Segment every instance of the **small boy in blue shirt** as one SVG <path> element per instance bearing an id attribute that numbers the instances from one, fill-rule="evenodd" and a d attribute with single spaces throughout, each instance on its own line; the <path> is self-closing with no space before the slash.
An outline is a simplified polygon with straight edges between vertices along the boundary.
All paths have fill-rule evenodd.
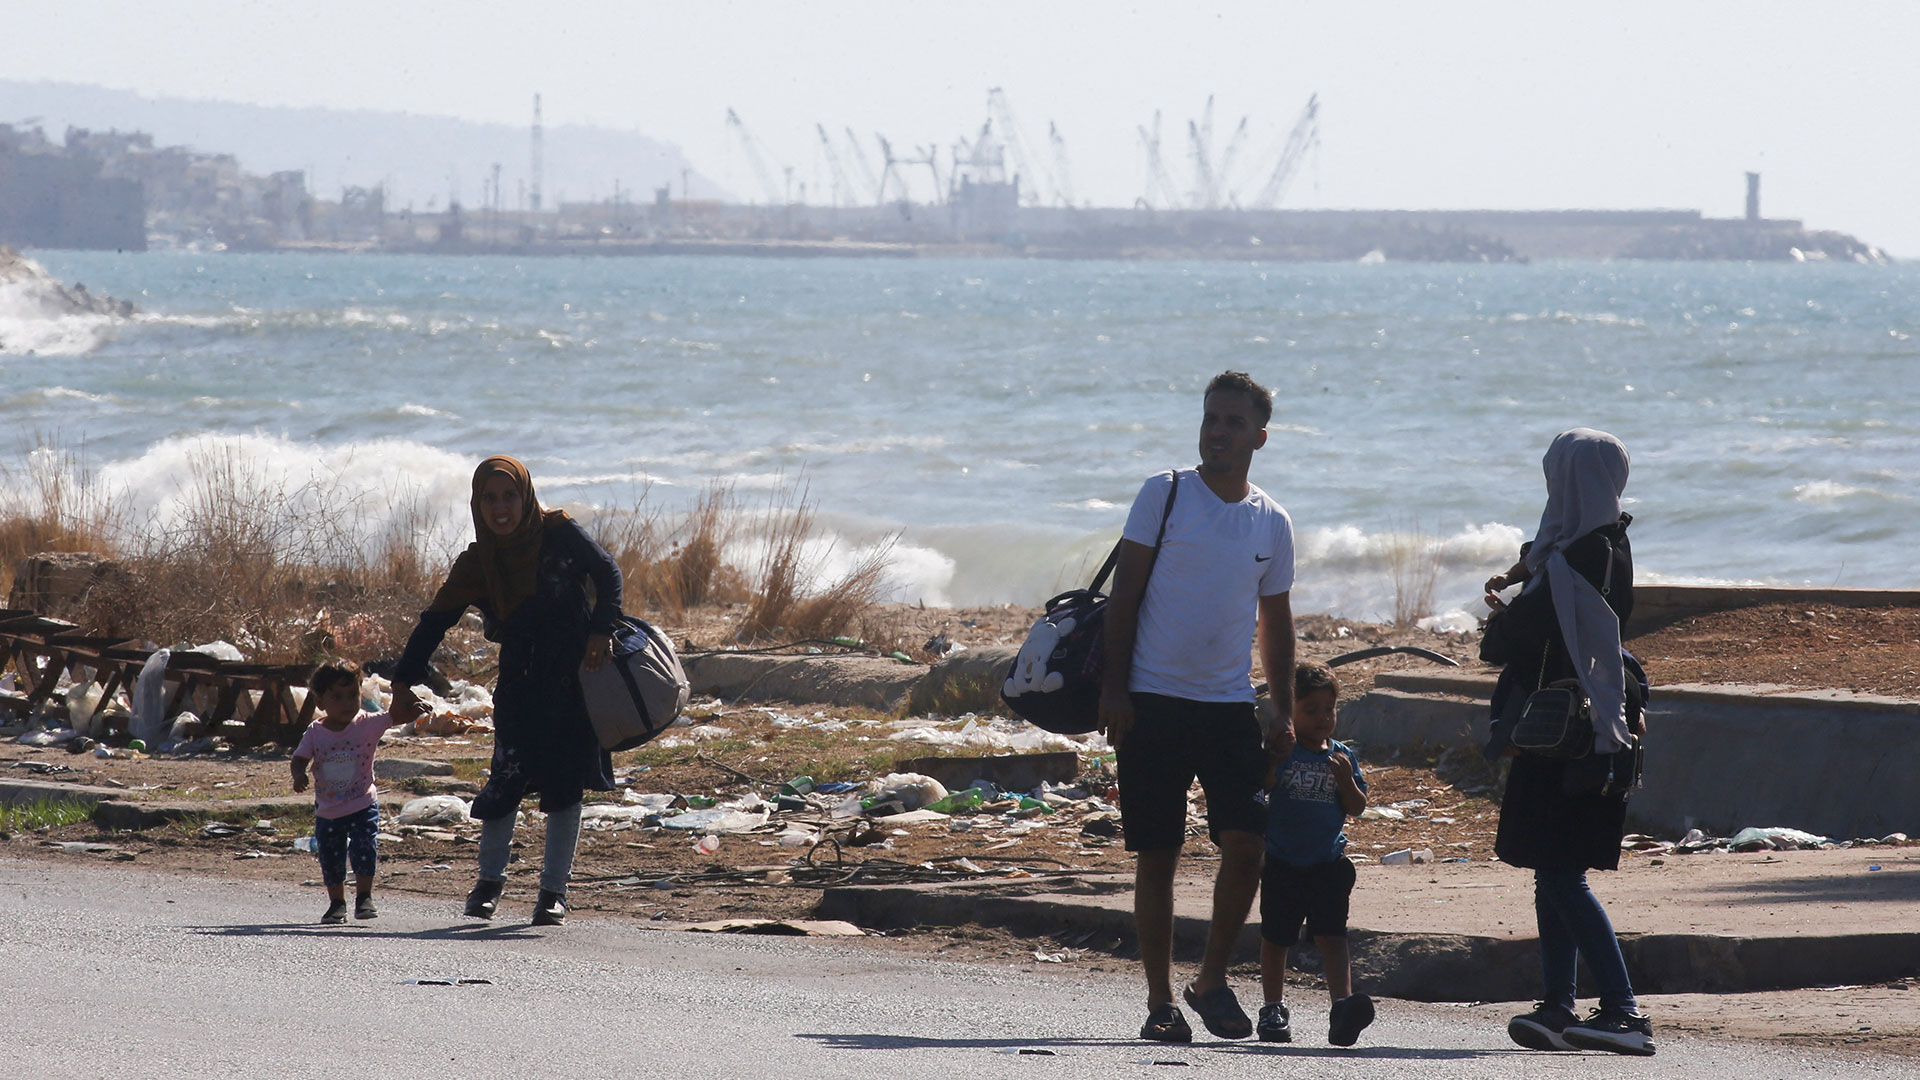
<path id="1" fill-rule="evenodd" d="M 1288 949 L 1297 943 L 1303 922 L 1320 950 L 1330 997 L 1329 1042 L 1350 1047 L 1374 1018 L 1374 1006 L 1368 995 L 1352 993 L 1346 922 L 1356 873 L 1345 853 L 1344 821 L 1367 807 L 1366 786 L 1354 752 L 1333 738 L 1338 684 L 1329 665 L 1303 662 L 1295 671 L 1292 720 L 1294 742 L 1273 748 L 1279 758 L 1271 775 L 1266 856 L 1261 888 L 1262 978 L 1266 1001 L 1259 1013 L 1257 1031 L 1261 1041 L 1292 1042 L 1288 1009 L 1283 1002 Z"/>

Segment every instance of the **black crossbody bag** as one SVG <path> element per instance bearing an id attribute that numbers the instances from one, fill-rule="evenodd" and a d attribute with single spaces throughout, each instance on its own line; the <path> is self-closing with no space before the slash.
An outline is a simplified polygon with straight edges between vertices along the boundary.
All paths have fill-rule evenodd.
<path id="1" fill-rule="evenodd" d="M 1576 680 L 1560 680 L 1551 686 L 1544 685 L 1546 664 L 1551 648 L 1550 639 L 1543 648 L 1540 671 L 1540 684 L 1528 697 L 1509 737 L 1511 744 L 1523 752 L 1549 758 L 1568 759 L 1584 758 L 1591 753 L 1595 741 L 1589 699 Z"/>

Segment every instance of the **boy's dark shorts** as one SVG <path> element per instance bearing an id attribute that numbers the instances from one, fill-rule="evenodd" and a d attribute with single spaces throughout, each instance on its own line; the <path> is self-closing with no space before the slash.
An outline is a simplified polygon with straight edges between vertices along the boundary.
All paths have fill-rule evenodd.
<path id="1" fill-rule="evenodd" d="M 1266 808 L 1260 796 L 1268 762 L 1254 705 L 1250 702 L 1203 702 L 1137 692 L 1130 694 L 1136 716 L 1117 753 L 1117 771 L 1126 851 L 1178 850 L 1185 840 L 1188 789 L 1197 777 L 1206 795 L 1209 831 L 1217 843 L 1221 832 L 1236 831 L 1265 834 Z"/>
<path id="2" fill-rule="evenodd" d="M 1303 920 L 1310 935 L 1317 937 L 1346 937 L 1350 895 L 1357 878 L 1354 864 L 1344 857 L 1302 867 L 1282 863 L 1269 856 L 1263 871 L 1260 904 L 1262 939 L 1277 946 L 1290 947 L 1298 943 Z"/>

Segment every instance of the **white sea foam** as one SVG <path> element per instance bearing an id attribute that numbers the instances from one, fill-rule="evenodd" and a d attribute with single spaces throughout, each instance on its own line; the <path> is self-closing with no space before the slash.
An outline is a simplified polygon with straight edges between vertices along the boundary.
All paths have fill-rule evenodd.
<path id="1" fill-rule="evenodd" d="M 57 300 L 58 285 L 49 278 L 27 277 L 15 280 L 0 281 L 0 355 L 79 356 L 92 351 L 109 337 L 114 321 L 110 316 L 86 313 L 82 314 L 67 313 Z"/>
<path id="2" fill-rule="evenodd" d="M 209 484 L 229 490 L 239 499 L 280 499 L 294 511 L 338 514 L 340 533 L 373 550 L 396 529 L 415 527 L 424 515 L 430 534 L 419 538 L 431 551 L 449 555 L 469 539 L 470 522 L 466 510 L 472 461 L 435 448 L 402 440 L 382 440 L 326 446 L 271 436 L 203 434 L 166 439 L 133 458 L 109 462 L 83 475 L 63 477 L 75 499 L 124 506 L 129 520 L 165 531 L 181 524 Z M 39 481 L 35 471 L 67 467 L 49 450 L 31 453 L 28 474 L 14 478 L 16 489 L 0 491 L 0 498 L 26 499 Z"/>
<path id="3" fill-rule="evenodd" d="M 420 404 L 408 403 L 398 407 L 396 411 L 401 416 L 457 418 L 455 414 Z"/>
<path id="4" fill-rule="evenodd" d="M 112 395 L 96 394 L 61 386 L 54 386 L 40 392 L 40 396 L 45 400 L 73 400 L 91 403 L 103 403 L 113 400 Z"/>
<path id="5" fill-rule="evenodd" d="M 1794 486 L 1793 490 L 1795 498 L 1802 502 L 1830 502 L 1860 494 L 1878 494 L 1869 490 L 1829 480 L 1821 480 Z"/>

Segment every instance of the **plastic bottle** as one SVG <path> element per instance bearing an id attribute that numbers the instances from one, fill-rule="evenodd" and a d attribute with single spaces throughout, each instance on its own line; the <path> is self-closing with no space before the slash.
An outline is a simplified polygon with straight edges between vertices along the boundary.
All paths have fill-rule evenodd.
<path id="1" fill-rule="evenodd" d="M 987 796 L 980 788 L 975 787 L 951 793 L 947 797 L 929 804 L 924 808 L 935 812 L 951 814 L 979 807 L 986 801 Z"/>
<path id="2" fill-rule="evenodd" d="M 317 839 L 313 836 L 305 836 L 292 841 L 291 846 L 294 851 L 312 853 L 317 851 Z"/>
<path id="3" fill-rule="evenodd" d="M 797 796 L 804 795 L 814 790 L 816 781 L 810 776 L 802 775 L 794 778 L 782 785 L 779 794 L 789 796 Z"/>

